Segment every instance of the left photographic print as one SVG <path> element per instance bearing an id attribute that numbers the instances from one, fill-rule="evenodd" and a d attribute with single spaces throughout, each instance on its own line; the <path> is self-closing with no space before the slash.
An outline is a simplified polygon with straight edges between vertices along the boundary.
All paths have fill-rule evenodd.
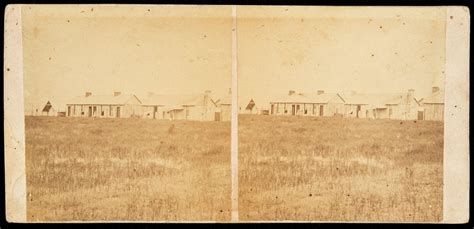
<path id="1" fill-rule="evenodd" d="M 230 155 L 231 121 L 232 9 L 228 6 L 183 6 L 45 5 L 22 5 L 21 10 L 25 131 L 26 217 L 28 222 L 53 221 L 229 221 L 231 217 L 231 180 Z"/>

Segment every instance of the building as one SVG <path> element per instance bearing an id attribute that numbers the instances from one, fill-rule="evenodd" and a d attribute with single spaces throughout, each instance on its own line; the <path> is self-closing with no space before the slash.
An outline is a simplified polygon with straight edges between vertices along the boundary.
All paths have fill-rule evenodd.
<path id="1" fill-rule="evenodd" d="M 93 95 L 89 92 L 86 92 L 84 96 L 77 97 L 66 103 L 67 108 L 66 115 L 69 117 L 85 117 L 108 118 L 119 118 L 140 117 L 142 113 L 142 102 L 134 95 L 123 95 L 119 92 L 116 92 L 112 95 Z"/>
<path id="2" fill-rule="evenodd" d="M 63 110 L 58 109 L 60 108 L 60 104 L 55 100 L 47 100 L 45 103 L 44 99 L 42 102 L 37 101 L 33 103 L 25 104 L 24 108 L 25 110 L 24 111 L 26 116 L 60 116 L 63 111 Z"/>
<path id="3" fill-rule="evenodd" d="M 432 91 L 431 95 L 420 100 L 421 105 L 422 103 L 423 109 L 423 120 L 442 121 L 444 120 L 444 91 L 440 90 L 439 87 L 432 87 Z"/>
<path id="4" fill-rule="evenodd" d="M 212 98 L 211 91 L 208 90 L 201 94 L 183 95 L 155 95 L 153 94 L 144 99 L 142 110 L 144 118 L 174 120 L 186 120 L 209 121 L 221 121 L 221 112 L 216 102 Z"/>
<path id="5" fill-rule="evenodd" d="M 244 100 L 243 104 L 240 104 L 243 106 L 239 106 L 239 113 L 246 114 L 258 114 L 258 109 L 254 100 L 255 99 L 251 99 L 247 100 Z"/>
<path id="6" fill-rule="evenodd" d="M 345 100 L 337 93 L 326 93 L 320 89 L 317 93 L 297 93 L 291 89 L 288 94 L 284 95 L 278 97 L 273 99 L 270 103 L 270 114 L 273 115 L 304 116 L 318 116 L 325 117 L 343 115 L 344 111 L 344 106 Z"/>
<path id="7" fill-rule="evenodd" d="M 420 104 L 414 96 L 414 89 L 410 89 L 405 93 L 383 94 L 358 94 L 354 92 L 344 96 L 346 101 L 345 106 L 344 117 L 362 118 L 383 119 L 408 120 L 415 120 L 419 119 L 420 111 L 422 115 L 422 108 Z"/>
<path id="8" fill-rule="evenodd" d="M 238 113 L 241 114 L 268 114 L 269 106 L 270 101 L 264 101 L 265 98 L 261 98 L 257 100 L 256 98 L 250 97 L 243 97 L 239 96 L 238 101 Z"/>
<path id="9" fill-rule="evenodd" d="M 231 121 L 232 117 L 232 98 L 231 96 L 227 96 L 223 98 L 216 101 L 217 106 L 218 106 L 220 113 L 220 121 Z"/>

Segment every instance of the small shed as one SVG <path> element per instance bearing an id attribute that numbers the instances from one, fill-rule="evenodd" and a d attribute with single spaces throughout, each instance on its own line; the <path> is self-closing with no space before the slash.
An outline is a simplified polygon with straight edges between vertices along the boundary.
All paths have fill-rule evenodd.
<path id="1" fill-rule="evenodd" d="M 433 86 L 431 95 L 420 100 L 420 103 L 423 107 L 423 120 L 440 121 L 444 121 L 444 91 L 439 89 L 439 87 L 434 87 Z"/>
<path id="2" fill-rule="evenodd" d="M 221 99 L 219 99 L 216 103 L 220 110 L 220 120 L 223 121 L 231 121 L 232 117 L 232 97 L 231 95 L 227 95 Z"/>
<path id="3" fill-rule="evenodd" d="M 215 101 L 213 100 L 211 92 L 208 90 L 203 93 L 197 94 L 183 94 L 151 95 L 144 99 L 144 102 L 142 108 L 144 118 L 175 120 L 190 120 L 207 121 L 220 120 L 220 112 Z"/>

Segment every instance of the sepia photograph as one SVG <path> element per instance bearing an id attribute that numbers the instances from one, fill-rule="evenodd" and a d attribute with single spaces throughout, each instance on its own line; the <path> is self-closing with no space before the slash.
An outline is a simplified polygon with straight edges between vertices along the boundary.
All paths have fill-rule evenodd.
<path id="1" fill-rule="evenodd" d="M 217 223 L 279 222 L 410 223 L 466 223 L 469 219 L 469 8 L 460 6 L 405 7 L 196 5 L 56 5 L 16 4 L 5 7 L 4 58 L 5 213 L 7 222 L 36 223 L 86 222 Z"/>
<path id="2" fill-rule="evenodd" d="M 438 222 L 442 220 L 443 200 L 443 147 L 446 15 L 444 8 L 330 8 L 276 7 L 272 8 L 247 7 L 238 9 L 239 130 L 239 216 L 242 221 L 373 221 Z"/>
<path id="3" fill-rule="evenodd" d="M 25 139 L 27 203 L 27 219 L 32 222 L 41 221 L 84 220 L 222 221 L 230 219 L 230 156 L 231 20 L 229 7 L 182 7 L 178 8 L 158 7 L 141 7 L 34 6 L 22 8 L 22 23 L 24 58 Z"/>

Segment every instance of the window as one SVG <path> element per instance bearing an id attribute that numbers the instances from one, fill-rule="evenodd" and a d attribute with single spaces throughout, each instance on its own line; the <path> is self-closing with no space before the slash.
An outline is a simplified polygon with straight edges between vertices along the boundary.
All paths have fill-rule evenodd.
<path id="1" fill-rule="evenodd" d="M 286 115 L 287 111 L 287 110 L 285 110 L 284 112 Z"/>
<path id="2" fill-rule="evenodd" d="M 101 111 L 101 116 L 104 116 L 104 111 Z"/>
<path id="3" fill-rule="evenodd" d="M 307 110 L 305 108 L 304 113 L 305 114 L 307 114 Z"/>

